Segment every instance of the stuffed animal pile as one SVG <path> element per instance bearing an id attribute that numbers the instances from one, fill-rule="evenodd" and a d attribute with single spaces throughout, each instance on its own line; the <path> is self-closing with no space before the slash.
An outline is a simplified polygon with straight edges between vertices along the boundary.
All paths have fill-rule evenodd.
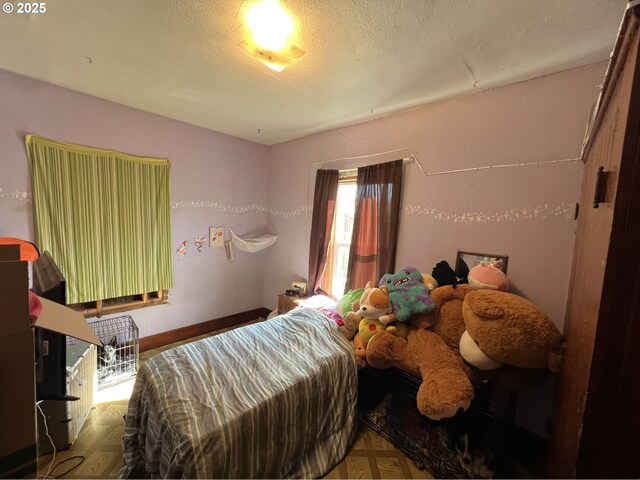
<path id="1" fill-rule="evenodd" d="M 345 315 L 345 324 L 353 325 L 358 321 L 358 334 L 353 336 L 360 367 L 367 363 L 375 368 L 395 367 L 423 379 L 417 395 L 418 410 L 424 415 L 435 420 L 451 417 L 466 410 L 474 398 L 473 379 L 482 371 L 500 369 L 503 364 L 524 369 L 543 369 L 550 366 L 550 361 L 559 351 L 562 338 L 556 327 L 536 305 L 523 297 L 505 291 L 508 287 L 508 281 L 502 271 L 491 265 L 478 265 L 469 272 L 469 284 L 445 285 L 429 290 L 421 273 L 416 268 L 406 267 L 393 275 L 387 274 L 380 280 L 378 289 L 368 284 L 355 311 Z"/>

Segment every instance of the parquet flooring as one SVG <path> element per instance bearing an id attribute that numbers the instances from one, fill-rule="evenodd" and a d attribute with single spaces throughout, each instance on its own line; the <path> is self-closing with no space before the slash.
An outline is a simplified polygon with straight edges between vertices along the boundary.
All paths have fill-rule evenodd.
<path id="1" fill-rule="evenodd" d="M 358 432 L 355 442 L 345 458 L 323 478 L 330 479 L 416 479 L 434 478 L 429 472 L 419 470 L 411 460 L 389 442 L 366 425 L 360 423 Z"/>
<path id="2" fill-rule="evenodd" d="M 123 466 L 121 438 L 124 430 L 124 416 L 127 410 L 128 398 L 96 404 L 90 413 L 77 439 L 69 449 L 57 452 L 54 464 L 55 468 L 49 472 L 49 476 L 58 478 L 79 479 L 102 479 L 117 478 L 120 470 Z M 404 454 L 370 428 L 361 423 L 355 442 L 345 458 L 323 478 L 329 479 L 398 478 L 414 479 L 433 478 L 428 472 L 419 470 Z M 163 350 L 207 336 L 206 335 L 181 342 L 143 353 L 139 357 L 142 362 Z M 38 458 L 39 475 L 46 475 L 52 462 L 53 454 Z M 85 460 L 68 474 L 63 474 L 81 460 L 74 456 L 82 456 Z M 58 463 L 67 459 L 72 459 L 62 464 Z"/>

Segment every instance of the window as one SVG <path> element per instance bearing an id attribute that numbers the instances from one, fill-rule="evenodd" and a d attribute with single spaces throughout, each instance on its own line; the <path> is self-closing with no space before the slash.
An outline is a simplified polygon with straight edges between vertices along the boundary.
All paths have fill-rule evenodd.
<path id="1" fill-rule="evenodd" d="M 402 186 L 402 159 L 390 162 L 359 167 L 356 175 L 349 176 L 335 170 L 317 169 L 316 176 L 309 253 L 309 291 L 315 293 L 328 293 L 337 299 L 345 290 L 362 287 L 369 281 L 377 282 L 383 274 L 395 271 L 395 261 Z"/>
<path id="2" fill-rule="evenodd" d="M 49 140 L 28 134 L 26 142 L 32 177 L 36 234 L 36 242 L 41 251 L 49 252 L 66 278 L 68 304 L 90 316 L 142 307 L 167 301 L 167 290 L 173 286 L 171 243 L 170 192 L 169 178 L 170 166 L 168 160 L 138 157 L 122 153 Z"/>
<path id="3" fill-rule="evenodd" d="M 353 227 L 355 208 L 355 202 L 357 186 L 355 181 L 355 177 L 348 177 L 341 172 L 341 177 L 338 184 L 336 203 L 336 211 L 334 221 L 332 241 L 330 248 L 331 276 L 331 294 L 336 298 L 341 297 L 344 293 L 348 268 L 349 254 Z"/>

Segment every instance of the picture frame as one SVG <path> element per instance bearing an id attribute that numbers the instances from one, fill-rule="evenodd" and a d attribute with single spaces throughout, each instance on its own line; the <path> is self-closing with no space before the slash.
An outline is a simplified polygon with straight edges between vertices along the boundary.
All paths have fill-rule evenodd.
<path id="1" fill-rule="evenodd" d="M 477 252 L 458 250 L 456 255 L 455 272 L 458 277 L 465 277 L 469 270 L 480 263 L 489 263 L 502 270 L 506 275 L 508 262 L 508 255 Z"/>
<path id="2" fill-rule="evenodd" d="M 291 289 L 297 291 L 299 296 L 306 296 L 307 292 L 307 283 L 304 281 L 293 281 L 291 284 Z"/>

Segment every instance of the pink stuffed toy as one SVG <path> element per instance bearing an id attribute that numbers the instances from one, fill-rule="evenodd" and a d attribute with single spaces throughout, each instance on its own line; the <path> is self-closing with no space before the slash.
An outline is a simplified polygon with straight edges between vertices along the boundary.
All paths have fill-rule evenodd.
<path id="1" fill-rule="evenodd" d="M 509 287 L 509 282 L 507 277 L 501 269 L 488 262 L 482 262 L 481 264 L 477 265 L 470 270 L 467 278 L 470 286 L 475 290 L 485 289 L 503 291 L 508 291 Z"/>

